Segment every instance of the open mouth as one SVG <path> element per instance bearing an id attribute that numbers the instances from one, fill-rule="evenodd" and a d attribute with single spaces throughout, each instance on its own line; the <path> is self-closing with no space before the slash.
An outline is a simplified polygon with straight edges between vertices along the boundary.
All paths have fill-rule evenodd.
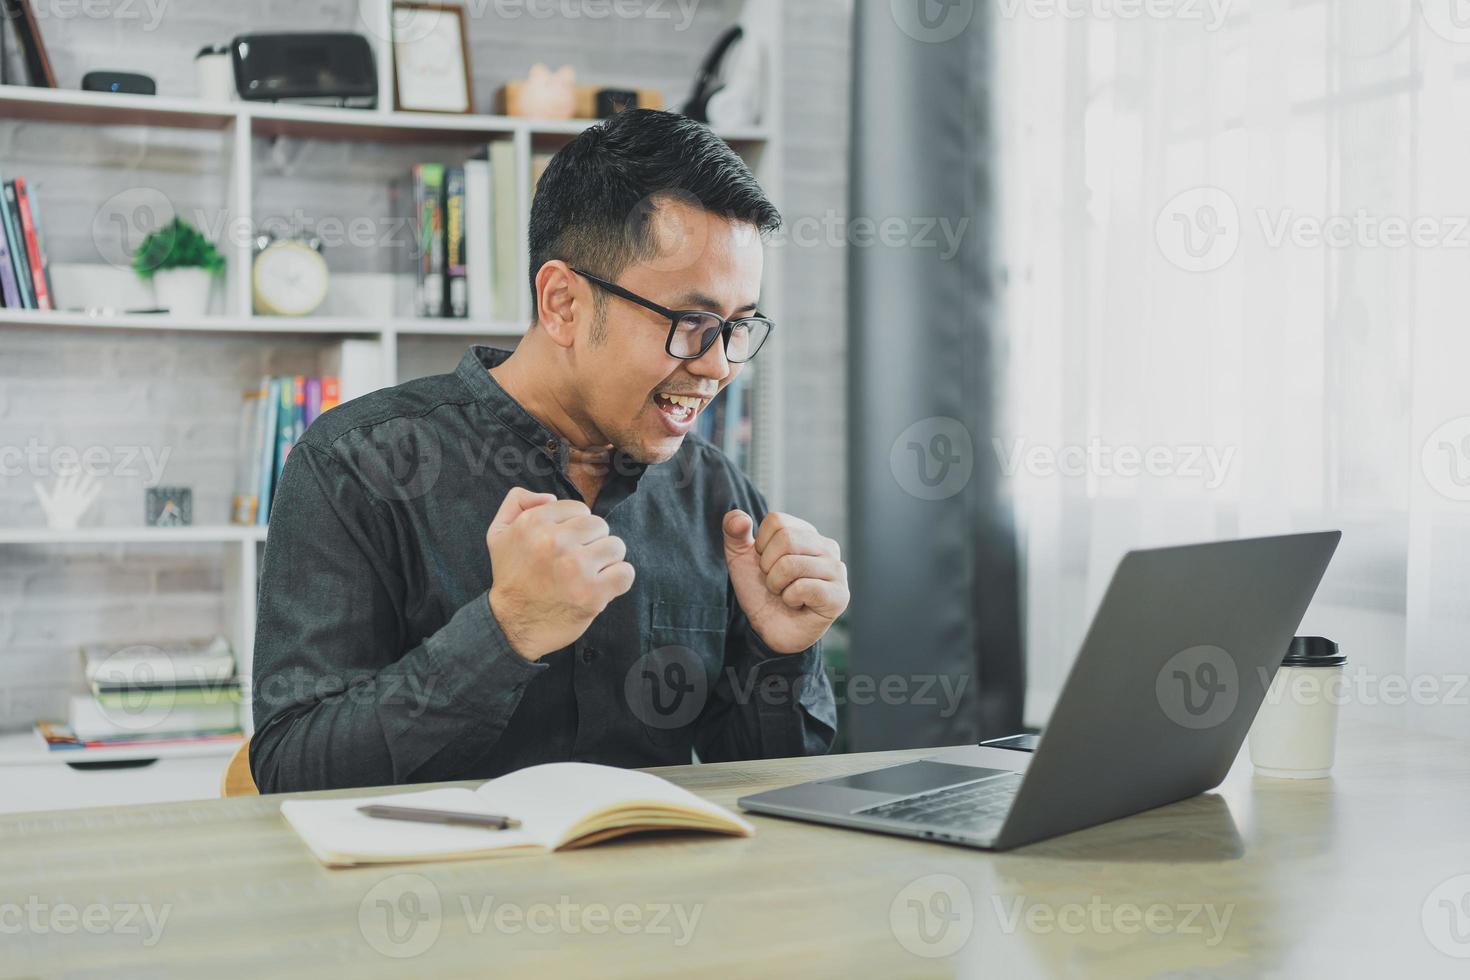
<path id="1" fill-rule="evenodd" d="M 709 400 L 697 395 L 684 395 L 668 393 L 655 393 L 654 403 L 664 418 L 677 430 L 687 429 L 693 422 L 698 413 Z"/>

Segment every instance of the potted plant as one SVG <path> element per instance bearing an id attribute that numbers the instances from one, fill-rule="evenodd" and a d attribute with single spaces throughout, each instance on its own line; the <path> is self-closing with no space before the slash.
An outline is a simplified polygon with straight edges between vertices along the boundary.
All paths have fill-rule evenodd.
<path id="1" fill-rule="evenodd" d="M 205 315 L 208 309 L 211 290 L 215 280 L 224 267 L 225 259 L 211 242 L 190 224 L 176 216 L 168 224 L 149 233 L 133 257 L 133 269 L 143 281 L 152 281 L 157 305 L 177 316 L 194 317 Z"/>

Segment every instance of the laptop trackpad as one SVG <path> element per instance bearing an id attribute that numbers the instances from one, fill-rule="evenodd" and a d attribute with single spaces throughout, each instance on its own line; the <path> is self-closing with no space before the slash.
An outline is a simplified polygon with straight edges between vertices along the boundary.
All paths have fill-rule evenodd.
<path id="1" fill-rule="evenodd" d="M 993 776 L 1014 775 L 1009 771 L 926 761 L 919 761 L 837 778 L 819 781 L 825 785 L 905 796 Z"/>

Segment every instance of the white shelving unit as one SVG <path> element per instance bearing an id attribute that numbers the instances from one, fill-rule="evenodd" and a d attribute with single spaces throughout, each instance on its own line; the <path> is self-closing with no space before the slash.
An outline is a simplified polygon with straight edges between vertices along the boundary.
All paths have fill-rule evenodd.
<path id="1" fill-rule="evenodd" d="M 378 25 L 366 35 L 375 48 L 379 80 L 379 107 L 371 110 L 137 96 L 0 85 L 0 124 L 30 121 L 107 128 L 112 140 L 134 127 L 141 142 L 157 129 L 214 132 L 229 142 L 228 209 L 233 217 L 252 217 L 257 179 L 254 143 L 261 138 L 450 146 L 462 152 L 499 139 L 513 143 L 517 170 L 519 254 L 516 283 L 528 281 L 527 239 L 532 153 L 551 150 L 599 120 L 538 120 L 495 115 L 446 115 L 393 111 L 391 46 L 387 43 L 390 0 L 364 0 L 364 22 Z M 129 331 L 166 333 L 187 345 L 193 337 L 214 334 L 312 338 L 362 337 L 380 340 L 387 382 L 399 380 L 399 338 L 481 338 L 505 343 L 523 334 L 530 317 L 530 297 L 519 287 L 517 308 L 488 322 L 446 318 L 309 316 L 289 318 L 254 315 L 251 306 L 251 243 L 239 241 L 220 244 L 228 263 L 224 314 L 187 319 L 164 315 L 87 315 L 79 312 L 0 309 L 0 357 L 8 330 L 55 330 L 83 336 Z M 265 528 L 199 525 L 185 528 L 91 527 L 68 531 L 39 528 L 0 528 L 0 564 L 14 547 L 218 546 L 224 550 L 225 632 L 236 649 L 242 676 L 251 674 L 259 563 Z M 86 784 L 55 776 L 65 786 L 56 805 L 189 798 L 203 785 L 197 763 L 217 767 L 234 745 L 111 752 L 109 759 L 159 758 L 159 766 L 113 772 L 109 778 L 128 779 L 127 791 L 109 800 L 79 794 Z M 751 466 L 773 506 L 781 497 L 779 428 L 782 376 L 779 331 L 752 377 L 756 413 Z M 774 43 L 763 125 L 718 133 L 744 157 L 778 206 L 781 177 L 780 118 L 780 43 Z M 81 760 L 62 752 L 46 752 L 32 732 L 0 735 L 0 775 Z M 779 319 L 781 275 L 778 261 L 767 261 L 762 305 Z M 193 765 L 171 783 L 161 771 L 182 766 L 180 759 Z M 769 35 L 780 41 L 779 23 Z"/>

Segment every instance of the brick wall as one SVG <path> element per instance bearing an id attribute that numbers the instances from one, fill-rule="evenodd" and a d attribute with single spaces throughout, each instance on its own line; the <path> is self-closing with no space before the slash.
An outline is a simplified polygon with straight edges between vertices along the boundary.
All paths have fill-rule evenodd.
<path id="1" fill-rule="evenodd" d="M 239 391 L 264 374 L 315 373 L 325 341 L 313 338 L 152 335 L 5 328 L 0 338 L 0 447 L 39 444 L 48 452 L 61 447 L 105 446 L 116 464 L 90 522 L 140 524 L 149 458 L 163 462 L 162 481 L 193 486 L 196 522 L 223 522 L 233 477 Z M 228 557 L 224 546 L 0 547 L 0 730 L 28 727 L 36 717 L 61 715 L 79 644 L 97 639 L 202 634 L 223 627 L 221 579 Z M 218 210 L 228 198 L 229 141 L 216 134 L 153 130 L 145 140 L 104 128 L 0 121 L 0 172 L 29 176 L 45 201 L 49 249 L 54 263 L 103 262 L 91 225 L 101 201 L 130 186 L 160 187 L 180 209 Z M 824 238 L 814 243 L 782 242 L 771 255 L 785 264 L 786 506 L 844 541 L 846 516 L 844 453 L 845 278 L 842 248 Z M 194 94 L 193 51 L 242 31 L 287 24 L 293 28 L 358 29 L 355 0 L 139 1 L 129 4 L 41 4 L 43 34 L 62 86 L 74 89 L 87 68 L 141 69 L 158 79 L 161 94 Z M 699 58 L 740 5 L 731 2 L 665 3 L 672 19 L 589 20 L 494 18 L 495 4 L 482 0 L 471 26 L 477 108 L 486 112 L 501 81 L 523 74 L 533 60 L 576 64 L 583 82 L 628 82 L 623 66 L 638 65 L 638 79 L 663 87 L 671 103 L 682 101 Z M 785 5 L 785 181 L 780 193 L 788 220 L 846 214 L 848 0 L 805 0 Z M 314 216 L 383 213 L 385 174 L 400 172 L 416 150 L 288 141 L 255 150 L 275 155 L 256 191 L 257 216 L 305 208 Z M 44 520 L 30 484 L 42 477 L 26 471 L 0 477 L 0 526 L 39 526 Z M 400 350 L 401 378 L 451 369 L 466 341 L 405 339 Z M 332 257 L 333 271 L 382 271 L 383 256 L 362 249 Z M 81 10 L 135 13 L 131 18 L 85 16 Z"/>

